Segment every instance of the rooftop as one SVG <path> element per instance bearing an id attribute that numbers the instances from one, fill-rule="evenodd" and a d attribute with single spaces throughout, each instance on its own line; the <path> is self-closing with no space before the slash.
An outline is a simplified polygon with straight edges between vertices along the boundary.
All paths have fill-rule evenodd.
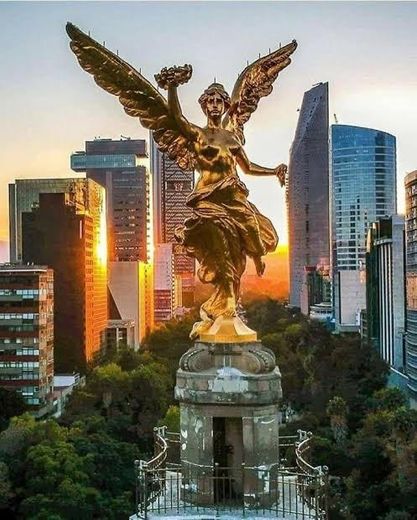
<path id="1" fill-rule="evenodd" d="M 2 263 L 4 264 L 0 264 L 0 272 L 11 272 L 15 273 L 17 272 L 22 273 L 35 272 L 33 273 L 40 272 L 46 272 L 50 267 L 43 265 L 27 265 L 7 263 Z"/>

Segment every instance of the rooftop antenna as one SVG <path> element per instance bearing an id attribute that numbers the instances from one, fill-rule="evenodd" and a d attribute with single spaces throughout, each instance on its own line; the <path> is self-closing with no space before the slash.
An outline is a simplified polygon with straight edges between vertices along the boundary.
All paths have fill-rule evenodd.
<path id="1" fill-rule="evenodd" d="M 103 41 L 103 47 L 106 47 L 106 43 L 107 42 Z"/>
<path id="2" fill-rule="evenodd" d="M 91 36 L 90 31 L 89 29 L 88 34 L 89 38 Z"/>

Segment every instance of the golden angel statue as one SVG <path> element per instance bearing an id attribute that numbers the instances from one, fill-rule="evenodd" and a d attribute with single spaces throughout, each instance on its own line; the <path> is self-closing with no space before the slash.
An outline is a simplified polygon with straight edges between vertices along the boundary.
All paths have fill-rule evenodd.
<path id="1" fill-rule="evenodd" d="M 290 57 L 297 46 L 296 40 L 248 65 L 238 77 L 231 97 L 220 83 L 211 83 L 198 100 L 207 118 L 207 125 L 202 128 L 188 121 L 182 113 L 177 93 L 178 86 L 190 81 L 193 67 L 187 65 L 162 69 L 155 77 L 158 86 L 167 91 L 167 99 L 133 67 L 68 22 L 66 29 L 71 39 L 70 45 L 82 68 L 93 75 L 96 83 L 106 91 L 118 97 L 127 114 L 138 118 L 144 127 L 151 130 L 158 148 L 176 162 L 180 168 L 197 171 L 199 176 L 194 189 L 187 202 L 193 213 L 176 232 L 176 237 L 187 253 L 199 262 L 198 276 L 201 282 L 214 284 L 214 292 L 200 308 L 201 321 L 194 325 L 191 337 L 201 337 L 219 317 L 230 318 L 236 316 L 240 290 L 240 280 L 245 269 L 247 256 L 254 260 L 257 272 L 261 277 L 265 268 L 262 256 L 276 249 L 278 238 L 272 223 L 247 199 L 248 190 L 237 174 L 237 165 L 245 174 L 259 176 L 276 176 L 283 186 L 287 167 L 282 163 L 276 169 L 265 168 L 250 161 L 245 153 L 243 127 L 257 107 L 260 98 L 269 95 L 279 72 L 290 64 Z"/>

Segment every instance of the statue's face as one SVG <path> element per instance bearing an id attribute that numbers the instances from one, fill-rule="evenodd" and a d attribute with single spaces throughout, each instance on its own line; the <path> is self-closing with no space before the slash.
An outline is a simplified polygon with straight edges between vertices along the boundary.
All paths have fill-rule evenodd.
<path id="1" fill-rule="evenodd" d="M 220 94 L 215 92 L 209 95 L 207 99 L 206 106 L 206 114 L 211 117 L 220 116 L 224 114 L 225 110 L 225 104 L 223 99 Z"/>

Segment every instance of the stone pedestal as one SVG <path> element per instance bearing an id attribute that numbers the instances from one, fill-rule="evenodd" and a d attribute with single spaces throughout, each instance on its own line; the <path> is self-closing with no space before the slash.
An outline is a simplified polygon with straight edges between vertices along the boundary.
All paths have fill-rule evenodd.
<path id="1" fill-rule="evenodd" d="M 281 376 L 273 353 L 256 340 L 247 342 L 209 343 L 200 341 L 181 358 L 174 395 L 180 403 L 181 419 L 181 460 L 183 476 L 183 499 L 201 505 L 213 504 L 220 499 L 231 499 L 253 505 L 269 505 L 277 500 L 277 486 L 271 487 L 277 473 L 279 455 L 278 404 L 281 397 Z"/>

